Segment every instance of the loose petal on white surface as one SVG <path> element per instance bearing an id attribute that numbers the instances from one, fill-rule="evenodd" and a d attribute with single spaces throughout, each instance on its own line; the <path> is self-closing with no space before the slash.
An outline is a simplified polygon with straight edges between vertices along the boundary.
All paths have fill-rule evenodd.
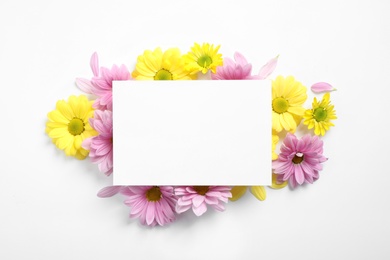
<path id="1" fill-rule="evenodd" d="M 264 79 L 268 77 L 275 69 L 277 64 L 279 55 L 274 58 L 268 61 L 260 70 L 258 75 L 260 79 Z"/>
<path id="2" fill-rule="evenodd" d="M 333 86 L 328 83 L 324 82 L 320 82 L 316 83 L 311 86 L 311 90 L 315 93 L 328 92 L 336 90 Z"/>
<path id="3" fill-rule="evenodd" d="M 115 195 L 121 191 L 122 187 L 123 186 L 109 186 L 100 190 L 97 195 L 98 197 L 103 198 L 111 197 Z"/>

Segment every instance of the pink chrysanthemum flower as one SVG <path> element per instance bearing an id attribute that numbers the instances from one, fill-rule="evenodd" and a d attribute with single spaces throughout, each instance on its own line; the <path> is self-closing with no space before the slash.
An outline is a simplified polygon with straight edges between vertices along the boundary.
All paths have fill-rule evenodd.
<path id="1" fill-rule="evenodd" d="M 130 73 L 124 64 L 119 67 L 117 65 L 113 65 L 111 69 L 103 67 L 101 67 L 99 73 L 99 66 L 97 53 L 96 52 L 91 56 L 90 64 L 94 77 L 90 80 L 79 78 L 76 79 L 76 85 L 83 91 L 89 94 L 93 94 L 98 97 L 95 101 L 93 107 L 96 109 L 105 110 L 107 109 L 112 110 L 112 81 L 117 80 L 130 80 Z"/>
<path id="2" fill-rule="evenodd" d="M 93 129 L 95 129 L 98 133 L 98 135 L 84 140 L 82 144 L 83 148 L 90 151 L 88 156 L 91 158 L 91 162 L 97 164 L 100 171 L 104 173 L 108 176 L 112 174 L 113 170 L 113 145 L 112 141 L 113 135 L 113 125 L 112 112 L 109 110 L 101 111 L 96 109 L 94 113 L 94 118 L 90 118 L 89 122 Z"/>
<path id="3" fill-rule="evenodd" d="M 174 188 L 171 186 L 129 186 L 121 189 L 120 193 L 126 196 L 124 203 L 131 207 L 130 218 L 139 218 L 141 224 L 150 226 L 154 226 L 157 224 L 162 226 L 172 222 L 176 219 L 175 208 L 177 198 L 174 194 Z"/>
<path id="4" fill-rule="evenodd" d="M 285 138 L 281 147 L 278 159 L 272 162 L 272 168 L 274 169 L 274 173 L 278 175 L 278 181 L 283 182 L 287 180 L 293 188 L 304 183 L 312 183 L 319 178 L 319 171 L 322 170 L 322 163 L 328 159 L 323 156 L 323 141 L 317 136 L 311 137 L 310 134 L 303 136 L 299 141 L 295 135 L 288 133 Z"/>
<path id="5" fill-rule="evenodd" d="M 207 211 L 207 205 L 209 205 L 215 209 L 215 210 L 222 211 L 225 209 L 223 203 L 228 203 L 228 198 L 233 197 L 230 191 L 232 187 L 222 186 L 184 186 L 175 188 L 175 193 L 179 198 L 176 205 L 176 212 L 181 213 L 186 211 L 191 208 L 195 214 L 195 215 L 200 216 Z"/>
<path id="6" fill-rule="evenodd" d="M 259 80 L 264 79 L 272 73 L 276 66 L 278 57 L 272 59 L 266 64 L 262 67 L 258 75 L 251 75 L 252 69 L 252 64 L 248 63 L 244 56 L 238 52 L 235 52 L 234 57 L 234 61 L 227 57 L 224 58 L 224 62 L 223 66 L 218 66 L 215 74 L 211 74 L 211 78 L 214 80 Z"/>

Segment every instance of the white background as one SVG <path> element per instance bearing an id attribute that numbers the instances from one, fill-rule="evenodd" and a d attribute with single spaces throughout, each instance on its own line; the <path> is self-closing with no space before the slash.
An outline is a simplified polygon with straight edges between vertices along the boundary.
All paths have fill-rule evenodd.
<path id="1" fill-rule="evenodd" d="M 388 97 L 390 64 L 389 3 L 385 1 L 173 1 L 4 1 L 0 1 L 0 69 L 1 85 L 0 102 L 3 112 L 0 118 L 1 149 L 0 200 L 0 259 L 232 259 L 389 259 L 390 217 L 389 202 L 390 194 Z M 113 181 L 99 173 L 96 166 L 84 161 L 68 158 L 54 147 L 44 132 L 47 113 L 53 109 L 56 101 L 81 92 L 74 85 L 74 77 L 90 77 L 89 58 L 94 51 L 98 51 L 101 65 L 125 64 L 132 69 L 138 56 L 146 49 L 180 47 L 184 53 L 195 41 L 222 44 L 221 53 L 231 57 L 236 49 L 246 56 L 256 71 L 270 58 L 280 53 L 279 64 L 271 79 L 278 75 L 293 75 L 308 87 L 316 81 L 327 81 L 339 89 L 331 95 L 339 117 L 334 128 L 325 137 L 324 153 L 329 158 L 316 184 L 295 189 L 268 190 L 268 199 L 260 203 L 249 193 L 239 201 L 227 204 L 227 210 L 222 213 L 210 211 L 200 218 L 188 213 L 180 216 L 177 222 L 167 227 L 146 228 L 127 218 L 129 211 L 119 196 L 107 199 L 96 198 L 97 191 Z"/>

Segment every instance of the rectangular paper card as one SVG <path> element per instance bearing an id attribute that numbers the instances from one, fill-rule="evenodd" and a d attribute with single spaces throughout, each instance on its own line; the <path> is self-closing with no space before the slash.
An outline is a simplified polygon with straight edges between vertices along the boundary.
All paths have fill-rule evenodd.
<path id="1" fill-rule="evenodd" d="M 131 81 L 113 81 L 113 129 L 115 137 L 113 141 L 114 157 L 113 185 L 190 185 L 246 185 L 250 186 L 271 184 L 271 89 L 269 81 L 251 80 L 212 80 L 166 81 Z"/>

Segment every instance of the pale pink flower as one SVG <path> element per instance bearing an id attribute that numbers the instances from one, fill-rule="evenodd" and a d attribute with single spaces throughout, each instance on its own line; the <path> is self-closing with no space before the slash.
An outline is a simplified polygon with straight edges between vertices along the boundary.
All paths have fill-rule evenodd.
<path id="1" fill-rule="evenodd" d="M 95 101 L 93 107 L 97 109 L 104 110 L 108 109 L 112 111 L 112 81 L 117 80 L 130 80 L 130 73 L 124 64 L 119 67 L 117 65 L 113 65 L 111 69 L 103 67 L 100 67 L 100 73 L 99 70 L 99 66 L 97 53 L 95 52 L 91 57 L 90 64 L 94 77 L 90 80 L 85 79 L 81 78 L 76 78 L 76 85 L 83 91 L 89 94 L 93 94 L 98 97 Z"/>
<path id="2" fill-rule="evenodd" d="M 212 80 L 257 80 L 264 79 L 270 75 L 274 70 L 276 66 L 278 57 L 272 59 L 266 64 L 262 67 L 258 75 L 251 75 L 252 69 L 252 64 L 248 63 L 244 56 L 238 52 L 235 52 L 234 57 L 234 61 L 228 57 L 224 58 L 224 62 L 223 66 L 218 66 L 215 74 L 211 74 Z"/>
<path id="3" fill-rule="evenodd" d="M 295 135 L 288 133 L 285 138 L 281 147 L 278 159 L 272 162 L 272 168 L 274 169 L 274 173 L 278 175 L 278 181 L 283 182 L 288 180 L 289 184 L 294 188 L 298 185 L 302 185 L 304 183 L 312 183 L 319 178 L 319 172 L 323 167 L 321 163 L 325 162 L 327 158 L 323 156 L 323 141 L 317 136 L 312 137 L 308 134 L 303 136 L 299 141 Z"/>
<path id="4" fill-rule="evenodd" d="M 94 117 L 89 119 L 90 124 L 92 128 L 96 130 L 99 134 L 93 137 L 85 139 L 82 144 L 83 148 L 90 151 L 89 154 L 92 163 L 98 164 L 99 170 L 109 176 L 113 171 L 113 145 L 112 141 L 113 135 L 113 123 L 112 112 L 109 110 L 99 111 L 101 110 L 94 110 Z"/>
<path id="5" fill-rule="evenodd" d="M 175 188 L 175 193 L 179 198 L 177 202 L 176 208 L 176 212 L 181 213 L 186 211 L 192 208 L 195 215 L 200 216 L 207 211 L 207 204 L 216 210 L 221 211 L 225 210 L 223 203 L 228 203 L 228 198 L 233 197 L 230 191 L 232 187 L 222 186 L 183 186 Z"/>
<path id="6" fill-rule="evenodd" d="M 157 224 L 162 226 L 172 222 L 176 219 L 175 208 L 177 198 L 174 194 L 174 188 L 171 186 L 129 186 L 120 190 L 120 193 L 126 197 L 124 203 L 130 207 L 130 218 L 139 218 L 140 223 L 144 225 L 153 226 Z"/>

